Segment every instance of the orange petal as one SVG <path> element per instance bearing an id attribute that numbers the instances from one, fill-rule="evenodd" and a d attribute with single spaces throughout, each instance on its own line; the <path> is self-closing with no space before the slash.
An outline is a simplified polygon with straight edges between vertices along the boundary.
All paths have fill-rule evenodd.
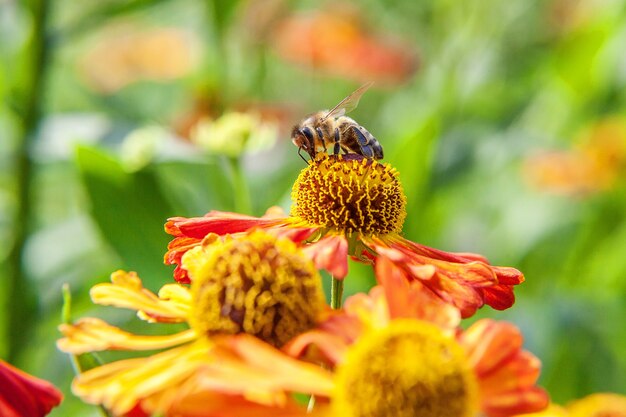
<path id="1" fill-rule="evenodd" d="M 516 415 L 538 412 L 544 410 L 549 404 L 549 396 L 544 390 L 538 387 L 531 387 L 525 390 L 515 390 L 495 396 L 483 399 L 482 404 L 482 411 L 489 417 L 508 417 Z"/>
<path id="2" fill-rule="evenodd" d="M 57 341 L 57 347 L 62 351 L 75 354 L 95 351 L 112 350 L 150 350 L 171 347 L 194 340 L 198 335 L 192 329 L 171 335 L 163 336 L 141 336 L 128 333 L 97 318 L 83 318 L 73 325 L 63 324 L 58 328 L 65 337 Z"/>
<path id="3" fill-rule="evenodd" d="M 348 269 L 348 243 L 344 236 L 334 235 L 330 235 L 314 243 L 303 248 L 303 252 L 314 261 L 316 268 L 321 269 L 325 269 L 337 279 L 342 279 L 347 275 Z"/>
<path id="4" fill-rule="evenodd" d="M 403 270 L 387 258 L 381 257 L 376 261 L 376 275 L 384 290 L 391 318 L 413 318 L 427 321 L 436 324 L 445 329 L 453 329 L 457 327 L 460 321 L 460 313 L 455 307 L 444 302 L 419 281 L 409 282 Z"/>
<path id="5" fill-rule="evenodd" d="M 314 346 L 319 349 L 322 353 L 330 362 L 333 365 L 343 362 L 348 346 L 344 339 L 334 334 L 317 330 L 313 330 L 300 335 L 296 337 L 282 348 L 289 355 L 295 357 L 302 357 L 309 346 Z"/>
<path id="6" fill-rule="evenodd" d="M 232 337 L 224 338 L 226 344 L 238 354 L 249 365 L 255 368 L 266 372 L 266 378 L 274 380 L 274 384 L 287 390 L 325 396 L 329 396 L 334 385 L 331 375 L 325 370 L 316 365 L 296 360 L 267 344 L 251 336 L 243 334 Z"/>
<path id="7" fill-rule="evenodd" d="M 170 411 L 170 415 L 174 415 L 178 417 L 221 417 L 244 416 L 267 417 L 321 417 L 323 411 L 316 405 L 314 412 L 311 414 L 307 413 L 307 409 L 292 402 L 280 407 L 276 406 L 266 406 L 246 400 L 243 396 L 204 391 L 204 392 L 193 393 L 180 398 L 176 403 L 172 404 Z"/>
<path id="8" fill-rule="evenodd" d="M 473 366 L 476 373 L 479 377 L 488 373 L 494 370 L 504 362 L 520 351 L 522 344 L 522 336 L 518 328 L 512 324 L 505 322 L 499 322 L 489 319 L 482 319 L 475 323 L 462 334 L 460 341 L 466 350 L 470 362 Z"/>
<path id="9" fill-rule="evenodd" d="M 514 357 L 494 369 L 486 376 L 480 377 L 480 384 L 481 392 L 491 395 L 497 395 L 501 392 L 511 391 L 517 389 L 524 389 L 535 384 L 539 376 L 540 372 L 541 364 L 537 357 L 526 351 L 519 351 Z"/>

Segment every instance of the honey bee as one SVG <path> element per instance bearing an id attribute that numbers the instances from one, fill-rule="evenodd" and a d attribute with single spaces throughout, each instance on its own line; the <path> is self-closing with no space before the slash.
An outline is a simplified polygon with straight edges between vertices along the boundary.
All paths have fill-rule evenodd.
<path id="1" fill-rule="evenodd" d="M 338 155 L 341 149 L 347 154 L 360 155 L 370 159 L 383 159 L 383 148 L 373 135 L 351 118 L 344 115 L 356 108 L 361 97 L 372 84 L 371 82 L 361 86 L 330 110 L 323 110 L 310 115 L 292 129 L 292 141 L 298 148 L 298 154 L 306 163 L 306 159 L 302 156 L 301 151 L 305 150 L 310 156 L 313 161 L 319 151 L 327 152 L 327 146 L 332 149 L 334 155 Z"/>

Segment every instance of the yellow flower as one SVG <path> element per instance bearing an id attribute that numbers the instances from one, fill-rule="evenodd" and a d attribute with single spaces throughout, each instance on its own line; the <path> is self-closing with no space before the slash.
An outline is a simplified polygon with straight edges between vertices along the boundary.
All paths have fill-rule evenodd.
<path id="1" fill-rule="evenodd" d="M 147 357 L 116 361 L 90 370 L 76 377 L 72 386 L 73 392 L 87 402 L 104 406 L 118 416 L 131 412 L 141 415 L 162 414 L 168 416 L 179 416 L 182 409 L 191 416 L 208 409 L 205 400 L 210 399 L 214 405 L 224 401 L 233 401 L 245 404 L 245 400 L 289 408 L 293 402 L 288 392 L 305 392 L 320 395 L 327 394 L 331 388 L 326 371 L 312 364 L 303 364 L 281 353 L 276 349 L 295 336 L 311 328 L 324 316 L 326 309 L 319 274 L 310 260 L 289 239 L 277 238 L 261 231 L 254 231 L 237 239 L 221 239 L 216 234 L 185 255 L 183 263 L 193 279 L 191 289 L 179 284 L 164 285 L 157 295 L 143 287 L 136 274 L 119 271 L 111 274 L 112 283 L 96 285 L 91 291 L 92 300 L 98 304 L 136 310 L 139 317 L 153 323 L 188 323 L 190 328 L 174 334 L 163 336 L 143 336 L 129 333 L 95 318 L 84 318 L 72 325 L 60 325 L 64 337 L 57 342 L 59 349 L 74 354 L 107 350 L 165 350 Z M 199 401 L 195 408 L 183 398 L 192 398 Z"/>

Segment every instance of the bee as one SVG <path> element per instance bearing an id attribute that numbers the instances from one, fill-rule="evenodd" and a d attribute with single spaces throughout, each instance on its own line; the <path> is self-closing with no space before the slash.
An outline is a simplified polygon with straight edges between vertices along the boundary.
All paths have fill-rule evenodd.
<path id="1" fill-rule="evenodd" d="M 327 152 L 327 146 L 332 149 L 334 155 L 338 155 L 341 149 L 347 154 L 354 154 L 377 160 L 383 158 L 383 148 L 373 135 L 351 118 L 344 115 L 356 108 L 361 97 L 372 84 L 371 82 L 361 86 L 330 110 L 324 110 L 311 114 L 293 128 L 291 137 L 293 142 L 298 148 L 298 154 L 306 163 L 306 159 L 302 156 L 301 151 L 305 150 L 313 160 L 319 151 Z"/>

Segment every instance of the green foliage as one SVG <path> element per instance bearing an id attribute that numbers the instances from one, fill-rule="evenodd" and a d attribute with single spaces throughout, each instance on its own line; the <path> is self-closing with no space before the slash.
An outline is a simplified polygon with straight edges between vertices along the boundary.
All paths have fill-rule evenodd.
<path id="1" fill-rule="evenodd" d="M 124 262 L 120 269 L 133 269 L 149 283 L 166 282 L 172 273 L 162 265 L 162 258 L 169 239 L 163 231 L 164 220 L 171 216 L 172 210 L 160 190 L 154 174 L 150 168 L 131 173 L 126 172 L 120 163 L 100 150 L 94 148 L 80 147 L 77 152 L 77 162 L 89 196 L 92 215 L 107 241 L 116 251 Z"/>

